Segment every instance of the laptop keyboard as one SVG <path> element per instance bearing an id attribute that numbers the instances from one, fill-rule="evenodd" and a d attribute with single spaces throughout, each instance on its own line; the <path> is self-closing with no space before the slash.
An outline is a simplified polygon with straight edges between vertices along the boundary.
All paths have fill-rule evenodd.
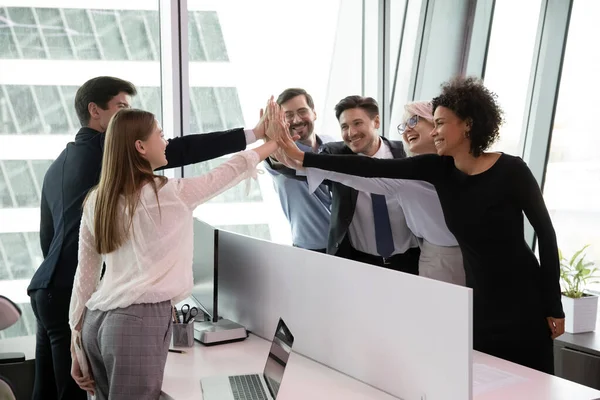
<path id="1" fill-rule="evenodd" d="M 230 376 L 229 379 L 231 387 L 233 392 L 234 400 L 268 400 L 264 391 L 259 375 L 240 375 L 238 376 Z"/>

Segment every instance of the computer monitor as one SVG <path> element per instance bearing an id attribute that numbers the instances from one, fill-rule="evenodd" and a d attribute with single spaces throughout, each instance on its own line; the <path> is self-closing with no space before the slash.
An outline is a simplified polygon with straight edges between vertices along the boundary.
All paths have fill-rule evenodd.
<path id="1" fill-rule="evenodd" d="M 204 310 L 211 322 L 216 322 L 219 320 L 218 313 L 218 252 L 219 230 L 205 222 L 194 218 L 193 228 L 194 232 L 193 271 L 193 275 L 194 285 L 192 291 L 192 295 L 195 300 Z"/>

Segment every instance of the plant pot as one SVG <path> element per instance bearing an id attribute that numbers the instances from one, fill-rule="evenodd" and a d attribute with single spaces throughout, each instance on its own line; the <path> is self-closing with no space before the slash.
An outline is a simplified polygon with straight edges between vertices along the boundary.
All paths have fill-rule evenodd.
<path id="1" fill-rule="evenodd" d="M 565 315 L 565 332 L 570 333 L 577 333 L 590 332 L 595 330 L 596 325 L 598 302 L 598 296 L 585 294 L 580 298 L 572 298 L 562 295 L 562 303 Z"/>

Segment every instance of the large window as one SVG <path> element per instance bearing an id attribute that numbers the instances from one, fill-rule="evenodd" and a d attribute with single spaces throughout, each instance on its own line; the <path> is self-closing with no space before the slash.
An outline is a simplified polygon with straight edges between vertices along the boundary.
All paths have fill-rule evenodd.
<path id="1" fill-rule="evenodd" d="M 289 86 L 305 88 L 314 98 L 317 117 L 315 132 L 339 138 L 339 127 L 333 111 L 334 105 L 344 96 L 361 93 L 361 80 L 363 69 L 362 47 L 363 35 L 362 30 L 363 6 L 360 0 L 329 1 L 309 0 L 301 2 L 266 0 L 227 0 L 210 3 L 209 12 L 205 0 L 188 0 L 190 62 L 189 69 L 190 93 L 190 133 L 202 133 L 239 127 L 254 128 L 259 118 L 259 110 L 264 107 L 269 96 L 276 96 Z M 268 174 L 261 174 L 256 181 L 251 181 L 248 195 L 246 183 L 242 183 L 196 209 L 195 216 L 221 228 L 277 242 L 291 244 L 291 233 Z M 184 168 L 184 176 L 192 176 L 206 172 L 228 158 L 224 158 Z M 197 52 L 204 55 L 200 59 L 192 56 Z M 197 42 L 203 40 L 204 44 L 198 47 Z M 374 34 L 375 47 L 377 38 Z"/>
<path id="2" fill-rule="evenodd" d="M 521 156 L 523 144 L 524 120 L 528 107 L 527 102 L 532 64 L 536 53 L 535 45 L 542 0 L 531 0 L 517 3 L 509 1 L 496 1 L 494 11 L 484 79 L 486 86 L 497 94 L 499 102 L 505 113 L 505 122 L 501 129 L 499 141 L 493 146 L 492 150 L 505 152 L 511 154 Z"/>
<path id="3" fill-rule="evenodd" d="M 102 1 L 69 2 L 69 8 L 61 8 L 61 0 L 43 2 L 22 0 L 6 2 L 14 6 L 0 6 L 0 118 L 0 293 L 19 304 L 23 311 L 23 318 L 14 326 L 0 333 L 0 338 L 35 334 L 35 321 L 26 291 L 29 281 L 42 260 L 39 239 L 39 208 L 41 188 L 45 172 L 67 143 L 73 140 L 80 126 L 73 108 L 75 92 L 80 85 L 94 76 L 109 75 L 129 80 L 139 87 L 139 95 L 132 101 L 135 107 L 147 109 L 161 117 L 159 22 L 157 1 L 131 1 L 121 10 L 105 9 Z M 192 59 L 202 59 L 202 55 L 198 52 Z"/>
<path id="4" fill-rule="evenodd" d="M 600 38 L 600 26 L 597 22 L 597 17 L 600 13 L 600 3 L 593 0 L 575 0 L 573 6 L 554 122 L 544 190 L 544 195 L 557 233 L 559 246 L 567 256 L 589 243 L 588 258 L 600 267 L 600 155 L 595 144 L 598 139 L 597 119 L 595 115 L 595 106 L 600 88 L 600 82 L 596 77 L 600 67 L 600 49 L 590 45 L 590 38 Z M 595 285 L 594 290 L 600 290 L 600 285 Z"/>

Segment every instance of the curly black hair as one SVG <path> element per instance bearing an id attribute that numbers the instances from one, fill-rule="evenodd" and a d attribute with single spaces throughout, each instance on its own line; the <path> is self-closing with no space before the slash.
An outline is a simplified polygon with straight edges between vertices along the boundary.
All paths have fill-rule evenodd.
<path id="1" fill-rule="evenodd" d="M 462 120 L 471 119 L 471 128 L 469 132 L 470 146 L 470 151 L 473 156 L 478 157 L 494 143 L 499 138 L 499 129 L 503 121 L 503 112 L 497 101 L 497 95 L 485 87 L 481 79 L 474 77 L 456 77 L 442 85 L 442 93 L 431 101 L 433 112 L 440 106 L 450 109 Z"/>

